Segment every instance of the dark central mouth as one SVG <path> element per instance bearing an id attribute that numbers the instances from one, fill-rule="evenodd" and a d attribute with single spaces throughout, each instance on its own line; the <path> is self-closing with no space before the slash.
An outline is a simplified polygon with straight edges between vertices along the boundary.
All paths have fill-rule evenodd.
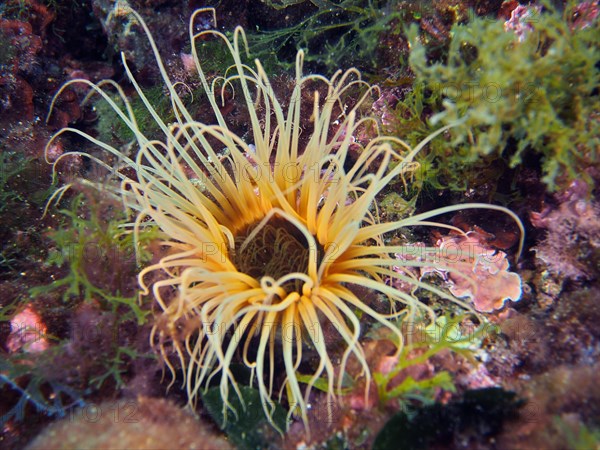
<path id="1" fill-rule="evenodd" d="M 238 270 L 256 279 L 268 276 L 277 279 L 294 272 L 306 273 L 310 257 L 309 244 L 304 234 L 288 221 L 275 215 L 266 224 L 262 225 L 258 222 L 248 226 L 235 237 L 235 250 L 231 258 Z M 289 292 L 295 290 L 301 292 L 300 280 L 292 280 L 281 286 Z M 317 243 L 317 263 L 319 263 L 324 253 L 322 246 Z"/>

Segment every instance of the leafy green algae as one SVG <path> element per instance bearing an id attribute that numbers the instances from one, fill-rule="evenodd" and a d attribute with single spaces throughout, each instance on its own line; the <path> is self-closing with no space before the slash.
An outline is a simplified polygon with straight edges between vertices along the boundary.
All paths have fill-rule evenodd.
<path id="1" fill-rule="evenodd" d="M 520 25 L 518 32 L 505 26 L 503 21 L 477 17 L 468 23 L 454 25 L 451 31 L 452 37 L 445 61 L 428 62 L 426 47 L 420 42 L 417 27 L 413 25 L 408 31 L 411 47 L 409 62 L 416 75 L 415 84 L 423 86 L 427 94 L 440 100 L 432 102 L 442 110 L 431 117 L 431 126 L 460 123 L 451 130 L 453 152 L 443 155 L 450 170 L 457 171 L 447 176 L 452 182 L 468 178 L 460 167 L 465 166 L 472 170 L 476 160 L 488 162 L 507 156 L 511 168 L 519 165 L 527 154 L 541 157 L 543 180 L 551 190 L 580 176 L 590 178 L 582 169 L 596 163 L 596 155 L 600 142 L 599 126 L 600 108 L 598 87 L 600 80 L 598 43 L 599 21 L 597 17 L 585 22 L 575 22 L 572 2 L 562 13 L 548 6 L 543 11 L 533 10 L 530 19 Z M 439 158 L 443 149 L 437 148 Z"/>

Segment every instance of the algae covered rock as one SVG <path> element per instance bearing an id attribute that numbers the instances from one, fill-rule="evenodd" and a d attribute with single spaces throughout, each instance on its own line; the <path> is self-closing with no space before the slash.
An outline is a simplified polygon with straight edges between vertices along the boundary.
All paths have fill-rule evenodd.
<path id="1" fill-rule="evenodd" d="M 169 400 L 139 397 L 138 399 L 111 401 L 96 405 L 90 404 L 83 408 L 75 411 L 68 417 L 49 426 L 29 444 L 27 450 L 70 449 L 192 449 L 229 449 L 233 448 L 224 437 L 220 436 L 207 424 L 188 414 Z"/>

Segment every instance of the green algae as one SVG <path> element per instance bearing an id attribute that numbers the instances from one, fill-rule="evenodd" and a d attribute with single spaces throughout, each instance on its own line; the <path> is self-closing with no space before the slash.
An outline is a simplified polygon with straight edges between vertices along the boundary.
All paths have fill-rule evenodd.
<path id="1" fill-rule="evenodd" d="M 267 5 L 274 9 L 279 10 L 304 3 L 307 11 L 303 18 L 283 28 L 252 31 L 248 33 L 248 40 L 251 51 L 268 66 L 292 67 L 296 51 L 301 48 L 309 49 L 305 57 L 305 61 L 330 70 L 335 70 L 352 65 L 374 67 L 378 66 L 377 51 L 382 33 L 401 33 L 401 26 L 394 23 L 398 19 L 404 19 L 404 12 L 390 8 L 388 1 L 380 0 L 311 0 L 309 4 L 302 0 L 283 0 L 281 1 L 266 1 Z"/>
<path id="2" fill-rule="evenodd" d="M 432 97 L 428 101 L 434 114 L 428 125 L 434 128 L 444 124 L 459 124 L 451 130 L 451 143 L 445 146 L 440 143 L 430 151 L 443 160 L 438 166 L 443 171 L 442 182 L 460 189 L 465 185 L 459 180 L 468 180 L 480 169 L 504 158 L 513 169 L 529 155 L 540 157 L 544 181 L 551 191 L 579 177 L 590 179 L 584 168 L 598 163 L 596 156 L 600 142 L 598 123 L 600 119 L 599 85 L 600 81 L 598 36 L 600 27 L 598 17 L 584 25 L 575 25 L 572 19 L 574 4 L 570 4 L 561 12 L 547 5 L 544 11 L 533 16 L 521 35 L 505 28 L 503 21 L 477 17 L 467 23 L 453 26 L 447 56 L 439 61 L 430 61 L 425 46 L 421 43 L 416 25 L 407 31 L 411 43 L 410 64 L 416 75 L 415 85 L 424 87 L 423 95 Z M 423 124 L 419 123 L 414 127 L 417 132 Z"/>
<path id="3" fill-rule="evenodd" d="M 140 307 L 136 290 L 131 288 L 130 281 L 124 278 L 126 274 L 115 274 L 115 264 L 122 264 L 124 268 L 131 268 L 131 276 L 135 269 L 135 251 L 133 234 L 126 231 L 126 226 L 129 222 L 118 208 L 110 208 L 110 212 L 116 217 L 108 221 L 100 216 L 99 207 L 86 216 L 86 203 L 83 195 L 79 195 L 72 200 L 70 209 L 58 210 L 66 219 L 62 226 L 50 234 L 50 238 L 54 243 L 54 247 L 49 252 L 46 265 L 67 268 L 67 274 L 62 278 L 57 279 L 48 285 L 35 287 L 30 290 L 32 298 L 59 290 L 65 303 L 76 298 L 89 301 L 93 299 L 101 301 L 105 309 L 115 312 L 122 306 L 126 307 L 126 318 L 135 318 L 139 326 L 144 324 L 149 313 Z M 147 228 L 141 232 L 139 241 L 142 261 L 147 261 L 151 255 L 143 251 L 146 245 L 157 237 L 155 229 Z M 100 283 L 92 276 L 96 274 L 100 277 L 110 276 Z M 127 294 L 133 291 L 133 296 Z"/>
<path id="4" fill-rule="evenodd" d="M 484 323 L 471 332 L 467 332 L 461 329 L 461 322 L 467 317 L 459 316 L 452 318 L 446 315 L 440 317 L 433 323 L 427 326 L 403 327 L 409 336 L 395 365 L 388 373 L 375 372 L 373 378 L 377 387 L 379 402 L 382 407 L 394 399 L 400 399 L 402 405 L 411 400 L 416 400 L 423 404 L 432 404 L 437 390 L 441 389 L 451 392 L 455 392 L 451 374 L 445 371 L 440 371 L 428 378 L 417 380 L 410 376 L 406 376 L 399 385 L 391 388 L 391 381 L 411 367 L 426 363 L 434 356 L 444 351 L 450 351 L 469 359 L 473 359 L 473 351 L 479 346 L 487 327 Z M 421 353 L 414 357 L 416 351 Z"/>

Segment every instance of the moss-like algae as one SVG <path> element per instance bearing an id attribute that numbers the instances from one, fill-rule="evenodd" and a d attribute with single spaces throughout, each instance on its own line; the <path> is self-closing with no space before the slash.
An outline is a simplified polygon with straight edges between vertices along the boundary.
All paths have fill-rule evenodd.
<path id="1" fill-rule="evenodd" d="M 429 62 L 425 46 L 421 43 L 415 25 L 408 32 L 412 47 L 409 62 L 416 75 L 415 85 L 422 85 L 433 98 L 432 110 L 442 109 L 430 118 L 432 125 L 460 123 L 452 129 L 452 151 L 446 152 L 448 146 L 439 145 L 433 150 L 438 158 L 443 158 L 444 166 L 440 165 L 448 184 L 460 184 L 460 179 L 468 179 L 478 167 L 484 167 L 503 157 L 508 158 L 510 167 L 518 166 L 527 154 L 541 155 L 543 179 L 551 190 L 578 177 L 591 178 L 583 169 L 597 163 L 597 154 L 600 144 L 599 126 L 600 107 L 598 87 L 600 80 L 598 44 L 599 22 L 597 17 L 582 25 L 573 21 L 574 6 L 571 2 L 562 12 L 547 5 L 545 10 L 532 16 L 531 21 L 522 25 L 524 31 L 520 33 L 505 29 L 504 21 L 478 17 L 465 24 L 454 26 L 447 56 L 443 61 Z"/>
<path id="2" fill-rule="evenodd" d="M 304 3 L 307 10 L 302 19 L 284 28 L 252 31 L 248 35 L 251 52 L 256 54 L 263 63 L 292 67 L 296 52 L 300 48 L 309 48 L 304 60 L 331 71 L 352 65 L 372 68 L 378 66 L 377 51 L 381 33 L 401 33 L 401 26 L 394 24 L 397 19 L 404 19 L 405 12 L 391 8 L 390 2 L 383 0 L 312 0 L 308 2 L 301 0 L 265 1 L 270 7 L 278 10 Z"/>
<path id="3" fill-rule="evenodd" d="M 110 209 L 117 217 L 106 222 L 100 218 L 98 209 L 86 212 L 84 197 L 80 195 L 73 200 L 70 209 L 59 210 L 67 219 L 64 225 L 49 235 L 55 246 L 49 253 L 46 265 L 69 268 L 66 275 L 48 285 L 31 288 L 32 297 L 59 290 L 65 302 L 76 298 L 101 301 L 105 309 L 115 312 L 122 306 L 126 307 L 126 318 L 135 318 L 139 325 L 143 324 L 148 313 L 138 305 L 137 292 L 129 286 L 128 280 L 123 279 L 125 273 L 119 273 L 115 264 L 120 264 L 124 268 L 132 266 L 135 259 L 132 234 L 126 231 L 125 227 L 128 221 L 118 209 Z M 148 228 L 140 236 L 140 252 L 144 249 L 146 244 L 156 238 L 156 230 Z M 151 256 L 146 253 L 140 253 L 143 261 Z M 109 279 L 103 279 L 102 275 L 109 276 Z M 89 275 L 100 275 L 95 279 Z"/>

